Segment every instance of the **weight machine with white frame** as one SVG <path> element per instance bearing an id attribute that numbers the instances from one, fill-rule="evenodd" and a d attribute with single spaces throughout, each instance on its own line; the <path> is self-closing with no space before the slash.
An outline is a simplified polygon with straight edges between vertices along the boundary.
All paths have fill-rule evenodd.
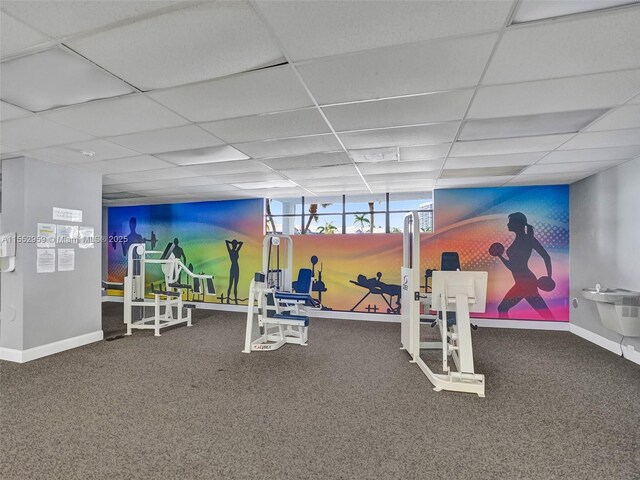
<path id="1" fill-rule="evenodd" d="M 255 351 L 273 351 L 287 344 L 307 345 L 309 318 L 308 311 L 320 309 L 321 305 L 311 295 L 313 277 L 311 269 L 300 269 L 297 281 L 292 281 L 293 245 L 292 238 L 286 235 L 270 234 L 263 239 L 263 264 L 262 272 L 257 272 L 251 281 L 248 306 L 244 353 Z M 281 257 L 282 249 L 286 255 L 286 264 Z M 276 263 L 275 268 L 271 265 L 274 258 Z M 257 301 L 257 313 L 253 308 Z M 259 332 L 255 339 L 255 332 Z"/>
<path id="2" fill-rule="evenodd" d="M 402 349 L 406 350 L 411 357 L 411 363 L 416 363 L 434 386 L 435 391 L 445 390 L 470 393 L 474 393 L 481 397 L 485 397 L 485 384 L 484 375 L 475 373 L 474 368 L 469 312 L 484 313 L 486 306 L 487 272 L 433 271 L 431 294 L 420 294 L 420 239 L 419 218 L 417 212 L 410 212 L 405 217 L 403 239 L 403 263 L 401 273 L 402 282 L 401 333 Z M 441 338 L 440 342 L 420 342 L 420 319 L 432 321 L 435 317 L 420 313 L 420 306 L 424 304 L 425 312 L 436 310 L 435 324 L 439 330 Z M 420 356 L 421 349 L 442 350 L 442 373 L 434 373 Z M 453 323 L 447 320 L 447 311 L 455 311 L 456 318 Z M 451 356 L 457 371 L 452 371 L 448 361 Z"/>
<path id="3" fill-rule="evenodd" d="M 160 330 L 164 328 L 182 323 L 191 326 L 191 311 L 196 305 L 183 303 L 183 290 L 191 288 L 188 284 L 179 283 L 182 271 L 188 276 L 202 281 L 207 287 L 207 295 L 215 295 L 215 289 L 212 275 L 197 275 L 190 271 L 171 251 L 168 246 L 164 254 L 160 251 L 146 250 L 146 245 L 142 243 L 131 245 L 127 253 L 128 267 L 124 282 L 124 321 L 127 327 L 127 335 L 131 335 L 133 329 L 153 329 L 155 336 L 160 336 Z M 146 298 L 146 266 L 155 264 L 160 265 L 165 278 L 164 282 L 165 290 L 152 290 L 153 300 Z M 146 316 L 146 308 L 153 308 L 153 316 Z M 134 311 L 141 312 L 140 318 L 134 319 Z"/>

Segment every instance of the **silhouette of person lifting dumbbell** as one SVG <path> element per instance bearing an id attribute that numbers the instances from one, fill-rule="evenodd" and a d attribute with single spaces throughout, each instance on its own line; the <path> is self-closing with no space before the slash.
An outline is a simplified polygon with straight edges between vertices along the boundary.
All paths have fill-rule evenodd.
<path id="1" fill-rule="evenodd" d="M 502 262 L 512 273 L 515 284 L 505 295 L 498 307 L 499 318 L 509 318 L 508 311 L 524 299 L 546 320 L 554 320 L 554 317 L 538 290 L 549 291 L 555 289 L 555 283 L 552 278 L 552 266 L 551 259 L 546 250 L 534 236 L 533 227 L 529 225 L 526 216 L 520 212 L 509 214 L 508 230 L 515 233 L 515 238 L 511 244 L 506 250 L 506 257 L 504 256 L 505 250 L 503 245 L 499 243 L 492 244 L 489 249 L 489 254 L 499 258 Z M 543 258 L 548 276 L 537 279 L 534 273 L 527 267 L 533 249 Z"/>

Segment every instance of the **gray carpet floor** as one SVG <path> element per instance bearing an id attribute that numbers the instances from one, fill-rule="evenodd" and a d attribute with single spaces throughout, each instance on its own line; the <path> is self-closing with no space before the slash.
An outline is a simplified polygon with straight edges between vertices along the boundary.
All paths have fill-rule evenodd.
<path id="1" fill-rule="evenodd" d="M 287 345 L 276 352 L 241 354 L 245 325 L 241 314 L 198 312 L 193 328 L 177 327 L 156 338 L 149 332 L 137 332 L 130 337 L 93 344 L 25 364 L 1 363 L 0 478 L 9 479 L 556 479 L 640 479 L 640 367 L 568 333 L 513 330 L 481 329 L 473 333 L 477 372 L 486 374 L 486 399 L 472 395 L 432 391 L 427 379 L 399 348 L 399 324 L 318 319 L 311 322 L 309 347 Z M 122 305 L 105 305 L 105 329 L 115 336 L 119 326 Z"/>

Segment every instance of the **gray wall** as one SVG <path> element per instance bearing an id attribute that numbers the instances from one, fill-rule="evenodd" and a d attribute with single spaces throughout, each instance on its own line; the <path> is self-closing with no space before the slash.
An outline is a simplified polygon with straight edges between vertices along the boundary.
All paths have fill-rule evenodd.
<path id="1" fill-rule="evenodd" d="M 100 288 L 102 247 L 98 245 L 91 249 L 80 249 L 77 245 L 70 247 L 76 249 L 75 270 L 70 272 L 36 273 L 36 245 L 32 243 L 17 244 L 16 271 L 9 274 L 3 274 L 2 289 L 2 320 L 0 324 L 0 346 L 12 349 L 23 350 L 101 330 L 101 297 Z M 72 224 L 68 222 L 52 220 L 52 206 L 83 210 L 83 221 L 77 225 L 94 227 L 95 235 L 101 235 L 102 225 L 101 179 L 100 174 L 85 172 L 28 158 L 18 158 L 3 161 L 3 232 L 15 231 L 20 235 L 36 235 L 37 223 Z M 11 320 L 11 306 L 15 311 L 15 319 Z"/>
<path id="2" fill-rule="evenodd" d="M 622 336 L 602 326 L 595 304 L 582 298 L 581 293 L 582 288 L 595 286 L 598 282 L 604 287 L 617 287 L 640 291 L 640 159 L 636 159 L 570 185 L 571 219 L 570 231 L 571 283 L 571 298 L 578 297 L 579 307 L 571 310 L 570 322 L 617 342 L 621 342 Z M 624 343 L 633 345 L 640 351 L 640 339 L 635 339 L 625 339 Z"/>

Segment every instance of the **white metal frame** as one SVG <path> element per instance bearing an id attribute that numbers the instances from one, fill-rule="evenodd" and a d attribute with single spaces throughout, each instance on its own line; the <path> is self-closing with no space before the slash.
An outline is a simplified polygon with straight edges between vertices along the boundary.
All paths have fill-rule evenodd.
<path id="1" fill-rule="evenodd" d="M 170 284 L 177 282 L 182 271 L 192 278 L 200 278 L 204 283 L 208 279 L 213 279 L 212 275 L 197 275 L 192 272 L 178 259 L 172 254 L 166 259 L 156 257 L 163 253 L 159 251 L 147 250 L 145 244 L 132 244 L 129 249 L 127 255 L 128 266 L 127 275 L 124 279 L 124 322 L 127 327 L 127 335 L 131 335 L 133 329 L 141 329 L 154 330 L 154 336 L 160 336 L 160 330 L 167 327 L 183 323 L 192 326 L 191 311 L 192 305 L 185 306 L 183 299 L 183 289 L 179 287 L 171 287 Z M 153 292 L 153 299 L 147 299 L 145 294 L 146 284 L 145 279 L 146 265 L 159 264 L 165 276 L 165 291 Z M 133 310 L 137 307 L 141 308 L 142 314 L 141 319 L 133 320 Z M 153 315 L 146 316 L 146 308 L 153 308 Z M 139 274 L 135 275 L 135 262 L 139 262 Z M 133 258 L 136 254 L 140 258 Z"/>
<path id="2" fill-rule="evenodd" d="M 487 272 L 442 272 L 434 271 L 432 294 L 420 294 L 420 241 L 419 218 L 417 212 L 410 212 L 405 217 L 403 239 L 403 263 L 401 273 L 402 282 L 401 313 L 401 348 L 407 351 L 411 357 L 410 363 L 416 363 L 434 386 L 435 391 L 447 390 L 459 392 L 474 393 L 481 397 L 485 396 L 485 376 L 474 372 L 469 311 L 470 301 L 474 311 L 485 311 Z M 441 342 L 420 342 L 420 317 L 424 320 L 434 320 L 440 333 Z M 442 350 L 442 373 L 434 373 L 420 356 L 421 349 Z M 453 276 L 460 280 L 456 284 L 469 285 L 469 278 L 473 279 L 480 278 L 479 284 L 472 280 L 471 284 L 475 291 L 466 291 L 458 287 L 456 292 L 448 292 L 446 278 Z M 456 313 L 456 323 L 450 327 L 447 326 L 447 309 L 453 309 Z M 435 309 L 442 314 L 433 316 L 419 314 L 422 303 L 426 311 Z M 452 371 L 448 359 L 451 355 L 457 371 Z M 438 301 L 431 302 L 436 296 Z"/>
<path id="3" fill-rule="evenodd" d="M 314 309 L 305 305 L 305 300 L 292 298 L 284 299 L 278 297 L 278 292 L 291 292 L 292 279 L 293 245 L 291 237 L 277 234 L 265 236 L 263 243 L 263 271 L 257 273 L 255 278 L 251 280 L 248 305 L 244 353 L 249 353 L 253 351 L 271 351 L 276 350 L 286 344 L 307 345 L 308 335 L 308 311 Z M 278 247 L 284 243 L 286 249 L 287 261 L 286 265 L 280 265 L 279 272 L 280 276 L 277 286 L 274 282 L 269 256 L 269 248 Z M 257 330 L 261 331 L 257 338 L 253 338 Z M 279 315 L 284 314 L 285 318 L 279 318 L 273 314 Z M 296 315 L 299 319 L 287 318 Z M 273 305 L 269 305 L 269 299 L 273 300 Z M 257 312 L 253 309 L 257 301 Z"/>

